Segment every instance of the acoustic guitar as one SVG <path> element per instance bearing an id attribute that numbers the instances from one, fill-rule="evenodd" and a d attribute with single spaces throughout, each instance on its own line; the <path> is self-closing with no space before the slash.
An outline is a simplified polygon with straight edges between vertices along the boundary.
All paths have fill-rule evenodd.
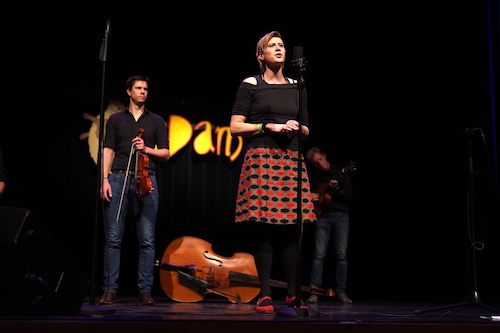
<path id="1" fill-rule="evenodd" d="M 330 183 L 341 178 L 345 175 L 356 171 L 356 163 L 353 161 L 349 161 L 346 166 L 344 166 L 336 176 L 331 178 L 326 182 L 321 183 L 317 188 L 318 200 L 314 201 L 314 211 L 318 219 L 324 212 L 326 207 L 332 200 L 332 195 L 330 191 L 332 187 Z"/>

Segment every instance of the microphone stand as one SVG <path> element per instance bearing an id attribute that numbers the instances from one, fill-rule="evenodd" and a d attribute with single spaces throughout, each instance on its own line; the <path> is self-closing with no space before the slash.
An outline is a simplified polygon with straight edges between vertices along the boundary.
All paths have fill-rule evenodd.
<path id="1" fill-rule="evenodd" d="M 463 135 L 466 137 L 467 165 L 467 214 L 466 218 L 469 231 L 472 250 L 471 258 L 472 272 L 472 290 L 467 298 L 460 302 L 452 304 L 427 308 L 423 309 L 418 309 L 414 311 L 417 314 L 422 314 L 437 311 L 446 310 L 468 305 L 476 305 L 490 312 L 490 314 L 499 313 L 497 310 L 483 303 L 481 300 L 478 289 L 477 272 L 477 264 L 476 251 L 477 251 L 475 231 L 476 225 L 475 220 L 474 203 L 475 173 L 473 160 L 472 141 L 474 134 L 479 131 L 484 139 L 484 134 L 480 128 L 469 129 L 469 128 L 464 131 Z"/>
<path id="2" fill-rule="evenodd" d="M 297 69 L 298 108 L 298 115 L 297 119 L 299 127 L 297 145 L 298 154 L 297 159 L 297 175 L 298 173 L 297 182 L 297 251 L 296 264 L 295 307 L 296 315 L 299 317 L 308 317 L 309 315 L 307 308 L 303 308 L 301 302 L 301 270 L 303 230 L 302 209 L 302 163 L 303 161 L 301 151 L 302 153 L 302 132 L 301 127 L 302 125 L 300 119 L 303 110 L 302 106 L 303 96 L 303 91 L 305 86 L 303 76 L 306 68 L 305 67 L 306 63 L 304 58 L 300 55 L 292 61 L 292 66 Z M 302 53 L 302 49 L 300 51 L 296 53 Z"/>
<path id="3" fill-rule="evenodd" d="M 90 305 L 95 305 L 96 273 L 98 227 L 100 219 L 102 215 L 102 201 L 100 197 L 100 190 L 102 183 L 103 170 L 102 160 L 104 124 L 104 120 L 105 116 L 104 111 L 105 81 L 108 44 L 110 29 L 110 20 L 107 19 L 105 33 L 101 44 L 99 57 L 102 64 L 101 96 L 100 104 L 99 139 L 99 146 L 97 160 L 97 171 L 98 169 L 96 187 L 97 189 L 95 205 L 95 216 L 93 232 L 92 257 L 91 280 L 89 302 Z"/>

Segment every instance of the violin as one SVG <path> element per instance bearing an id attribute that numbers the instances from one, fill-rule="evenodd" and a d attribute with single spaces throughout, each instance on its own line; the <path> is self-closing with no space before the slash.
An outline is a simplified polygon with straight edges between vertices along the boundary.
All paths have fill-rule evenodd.
<path id="1" fill-rule="evenodd" d="M 141 198 L 145 196 L 149 193 L 155 190 L 150 176 L 148 171 L 150 164 L 150 160 L 147 155 L 137 151 L 136 160 L 135 177 L 137 181 L 137 193 Z M 143 128 L 139 128 L 138 133 L 138 137 L 143 138 L 144 130 Z"/>
<path id="2" fill-rule="evenodd" d="M 232 303 L 248 303 L 260 293 L 259 280 L 254 258 L 251 254 L 238 252 L 231 257 L 220 256 L 214 252 L 210 243 L 196 237 L 184 236 L 176 239 L 167 246 L 160 263 L 155 263 L 160 269 L 160 283 L 163 290 L 171 299 L 181 302 L 197 302 L 203 300 L 206 294 L 215 294 L 225 297 Z M 304 285 L 301 290 L 332 297 L 336 294 L 331 289 L 326 290 L 314 287 L 314 291 Z M 286 282 L 270 279 L 270 285 L 274 287 L 287 288 Z"/>

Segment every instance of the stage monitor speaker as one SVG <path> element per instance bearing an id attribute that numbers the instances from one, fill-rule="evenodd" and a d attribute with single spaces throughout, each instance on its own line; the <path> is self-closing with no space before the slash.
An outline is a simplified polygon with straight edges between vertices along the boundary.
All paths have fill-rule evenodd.
<path id="1" fill-rule="evenodd" d="M 88 290 L 88 280 L 79 270 L 77 266 L 28 209 L 13 207 L 0 207 L 0 266 L 2 270 L 0 277 L 0 315 L 70 315 L 79 313 L 85 296 Z"/>

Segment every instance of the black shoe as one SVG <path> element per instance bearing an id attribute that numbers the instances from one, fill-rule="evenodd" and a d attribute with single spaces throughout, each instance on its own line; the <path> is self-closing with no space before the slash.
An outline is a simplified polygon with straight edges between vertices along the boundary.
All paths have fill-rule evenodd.
<path id="1" fill-rule="evenodd" d="M 340 303 L 347 304 L 351 304 L 354 302 L 344 293 L 341 293 L 337 294 L 337 299 Z"/>
<path id="2" fill-rule="evenodd" d="M 150 293 L 144 293 L 140 295 L 140 301 L 142 305 L 154 305 L 155 303 L 155 302 Z"/>
<path id="3" fill-rule="evenodd" d="M 318 296 L 315 294 L 311 294 L 307 300 L 307 303 L 311 304 L 315 304 L 318 303 Z"/>

